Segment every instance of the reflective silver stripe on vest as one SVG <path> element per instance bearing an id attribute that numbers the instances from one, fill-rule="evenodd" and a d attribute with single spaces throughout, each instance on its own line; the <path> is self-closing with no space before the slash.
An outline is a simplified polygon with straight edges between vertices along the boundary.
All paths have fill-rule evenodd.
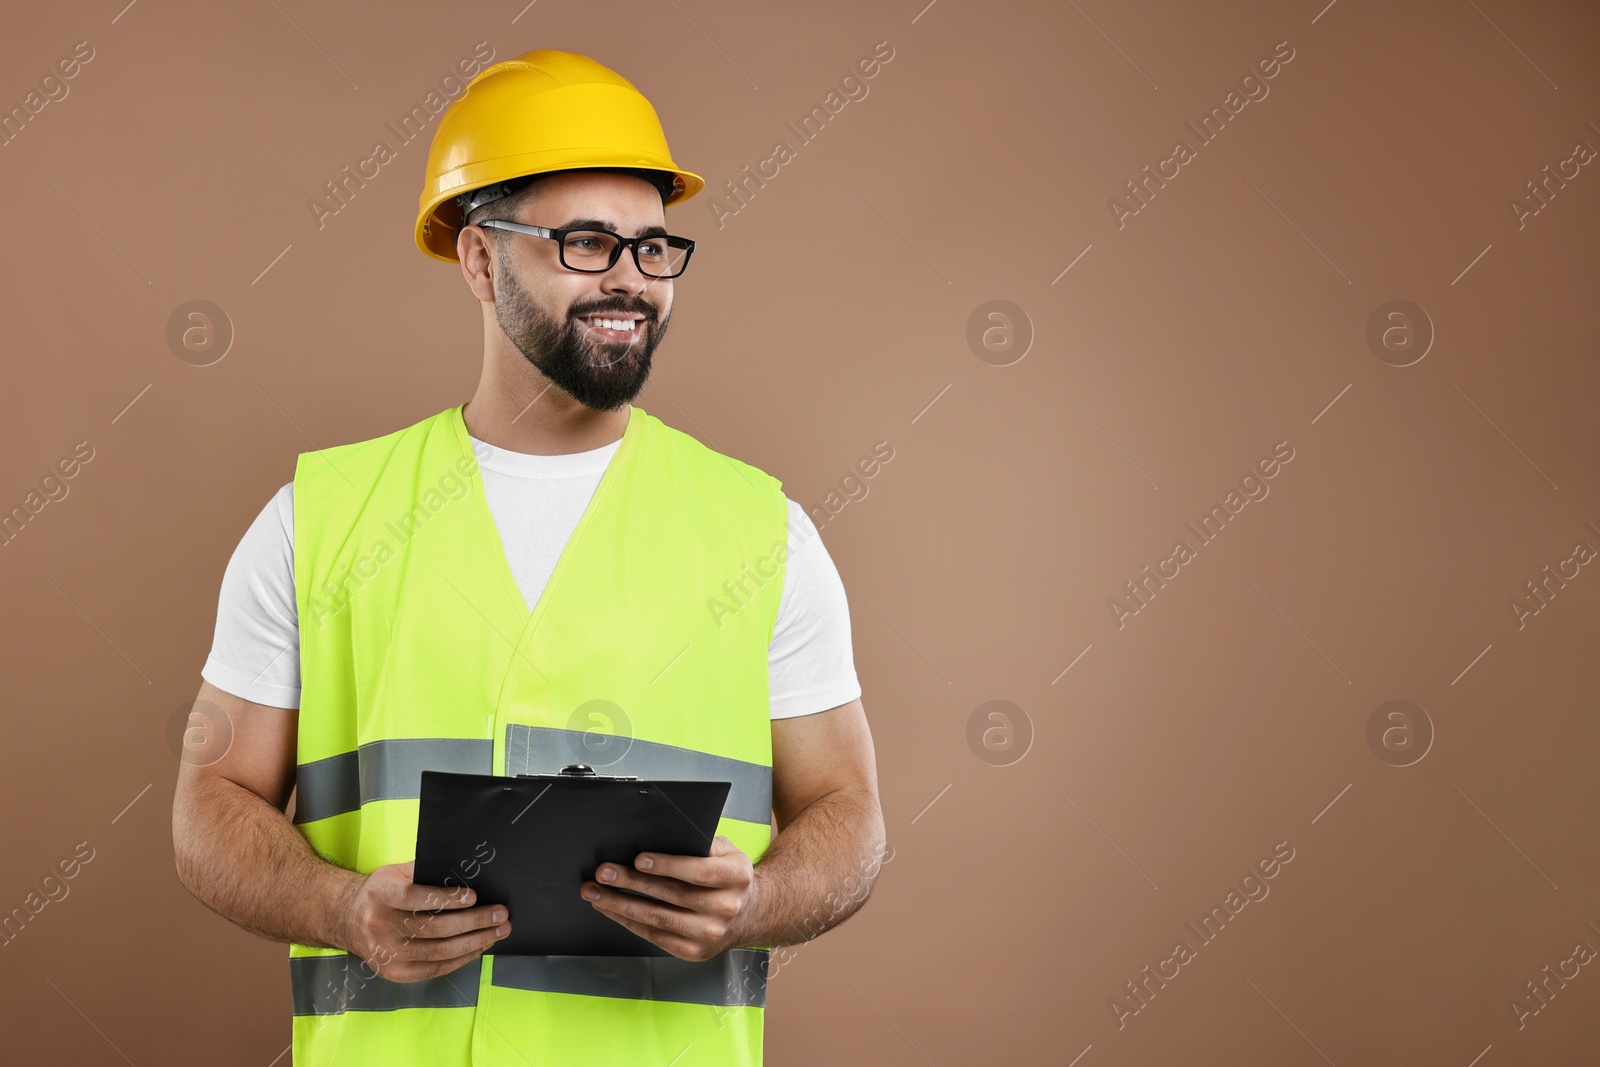
<path id="1" fill-rule="evenodd" d="M 384 1011 L 416 1007 L 470 1007 L 476 1005 L 481 975 L 482 956 L 448 974 L 415 982 L 394 982 L 377 976 L 357 957 L 341 954 L 290 958 L 293 1015 L 320 1015 L 341 1014 L 346 1011 Z"/>
<path id="2" fill-rule="evenodd" d="M 729 818 L 765 824 L 771 820 L 771 767 L 686 748 L 632 738 L 605 735 L 602 749 L 592 734 L 582 731 L 514 724 L 507 727 L 507 774 L 553 772 L 570 763 L 587 763 L 603 774 L 630 774 L 653 780 L 730 781 L 732 785 L 724 813 Z M 420 789 L 420 774 L 423 769 L 482 774 L 492 773 L 492 742 L 486 739 L 436 738 L 399 738 L 368 742 L 357 750 L 298 765 L 295 823 L 305 823 L 360 809 L 360 805 L 376 800 L 417 799 Z"/>
<path id="3" fill-rule="evenodd" d="M 726 1006 L 765 1007 L 769 950 L 740 948 L 703 963 L 667 957 L 493 956 L 492 985 L 526 991 Z M 446 975 L 415 982 L 395 982 L 375 976 L 358 958 L 344 954 L 290 958 L 293 1015 L 337 1015 L 349 1011 L 384 1011 L 417 1007 L 445 1008 L 477 1005 L 482 957 Z"/>
<path id="4" fill-rule="evenodd" d="M 507 726 L 506 747 L 506 774 L 554 772 L 571 763 L 590 764 L 599 774 L 627 774 L 650 780 L 730 781 L 732 785 L 723 813 L 728 818 L 770 825 L 771 817 L 771 767 L 681 747 L 620 736 L 591 734 L 585 731 L 514 724 Z"/>
<path id="5" fill-rule="evenodd" d="M 420 792 L 420 774 L 423 769 L 467 773 L 488 774 L 492 772 L 492 742 L 487 739 L 427 738 L 419 739 L 387 739 L 364 744 L 357 750 L 298 765 L 295 823 L 299 824 L 357 810 L 363 804 L 374 800 L 417 799 Z"/>
<path id="6" fill-rule="evenodd" d="M 765 1007 L 768 949 L 733 949 L 709 961 L 695 962 L 669 957 L 495 956 L 491 981 L 494 986 L 533 991 L 726 1006 Z"/>

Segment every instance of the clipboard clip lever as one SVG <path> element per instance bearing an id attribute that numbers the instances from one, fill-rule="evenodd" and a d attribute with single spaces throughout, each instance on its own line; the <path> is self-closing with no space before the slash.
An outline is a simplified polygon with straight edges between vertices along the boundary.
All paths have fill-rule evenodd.
<path id="1" fill-rule="evenodd" d="M 546 779 L 577 779 L 631 781 L 640 781 L 639 777 L 632 775 L 610 775 L 598 774 L 591 766 L 584 764 L 570 764 L 563 767 L 558 773 L 521 773 L 514 776 L 521 778 Z"/>

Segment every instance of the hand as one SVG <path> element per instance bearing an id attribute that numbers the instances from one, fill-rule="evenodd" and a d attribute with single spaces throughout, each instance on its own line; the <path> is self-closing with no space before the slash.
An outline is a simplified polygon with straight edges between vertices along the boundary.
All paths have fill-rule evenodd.
<path id="1" fill-rule="evenodd" d="M 381 977 L 395 982 L 411 982 L 446 974 L 464 966 L 510 932 L 506 908 L 500 905 L 472 907 L 476 895 L 470 888 L 450 889 L 415 885 L 413 881 L 414 862 L 381 866 L 365 877 L 343 908 L 344 947 L 364 960 L 368 968 Z"/>
<path id="2" fill-rule="evenodd" d="M 743 943 L 742 931 L 752 910 L 755 886 L 753 866 L 748 856 L 725 836 L 714 837 L 710 857 L 676 856 L 641 852 L 631 869 L 611 862 L 598 867 L 595 880 L 584 881 L 579 891 L 599 912 L 679 958 L 702 962 Z M 632 896 L 613 886 L 637 891 L 655 899 Z"/>

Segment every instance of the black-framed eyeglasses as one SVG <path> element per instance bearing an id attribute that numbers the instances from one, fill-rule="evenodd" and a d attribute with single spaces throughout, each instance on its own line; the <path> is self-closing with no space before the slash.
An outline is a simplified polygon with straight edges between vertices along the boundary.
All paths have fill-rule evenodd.
<path id="1" fill-rule="evenodd" d="M 626 238 L 611 231 L 589 227 L 549 228 L 498 220 L 487 220 L 477 225 L 533 235 L 557 241 L 560 263 L 569 270 L 588 273 L 602 273 L 614 268 L 624 248 L 630 248 L 637 267 L 647 277 L 662 279 L 675 277 L 682 274 L 695 247 L 695 240 L 671 235 L 655 235 Z"/>

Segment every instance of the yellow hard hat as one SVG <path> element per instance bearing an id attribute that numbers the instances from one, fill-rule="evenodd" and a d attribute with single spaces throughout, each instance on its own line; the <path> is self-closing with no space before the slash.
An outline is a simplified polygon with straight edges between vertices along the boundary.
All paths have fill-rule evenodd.
<path id="1" fill-rule="evenodd" d="M 603 167 L 658 171 L 671 188 L 665 206 L 691 198 L 706 185 L 701 177 L 678 167 L 671 158 L 662 127 L 653 106 L 629 81 L 584 54 L 541 48 L 495 64 L 479 72 L 440 117 L 428 157 L 415 232 L 416 245 L 426 254 L 441 261 L 456 262 L 455 241 L 464 213 L 456 197 L 512 179 L 562 170 Z"/>

